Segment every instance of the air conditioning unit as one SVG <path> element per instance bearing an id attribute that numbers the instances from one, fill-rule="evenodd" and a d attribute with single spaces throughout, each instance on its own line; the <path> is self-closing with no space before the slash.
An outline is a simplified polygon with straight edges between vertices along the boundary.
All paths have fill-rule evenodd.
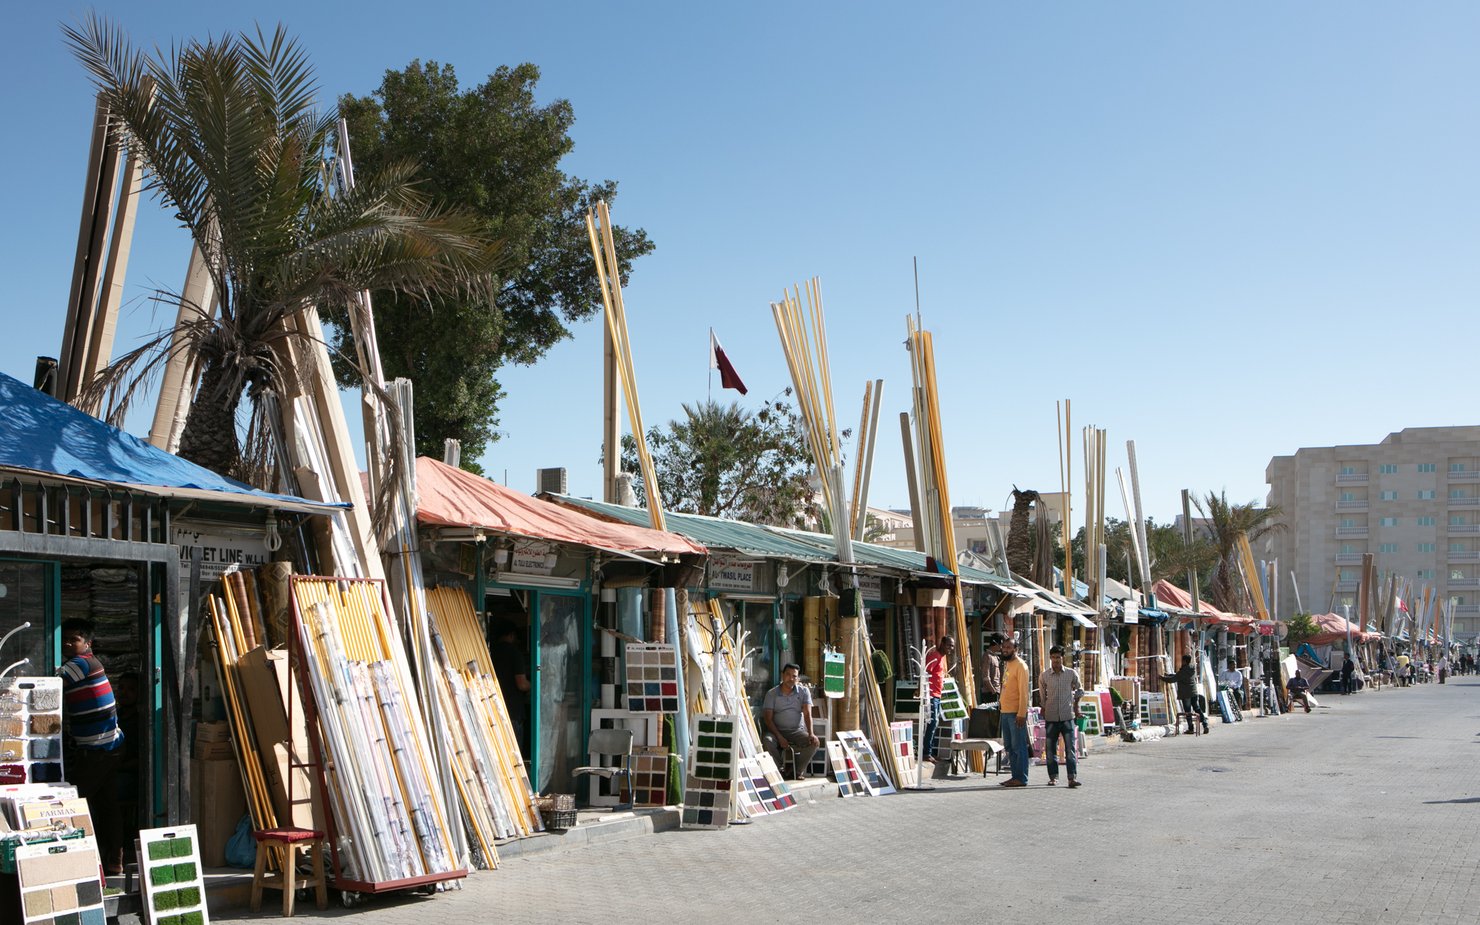
<path id="1" fill-rule="evenodd" d="M 561 466 L 560 468 L 543 468 L 537 470 L 537 493 L 567 494 L 567 470 Z"/>

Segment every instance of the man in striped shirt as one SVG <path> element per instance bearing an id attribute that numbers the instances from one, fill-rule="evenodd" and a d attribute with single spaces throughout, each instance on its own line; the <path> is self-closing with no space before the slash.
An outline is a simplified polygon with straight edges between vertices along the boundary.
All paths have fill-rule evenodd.
<path id="1" fill-rule="evenodd" d="M 113 691 L 103 666 L 92 652 L 93 624 L 85 619 L 68 619 L 61 626 L 61 644 L 64 661 L 58 673 L 63 679 L 64 766 L 68 780 L 77 787 L 79 797 L 87 799 L 105 868 L 109 874 L 121 873 L 123 848 L 116 790 L 116 774 L 122 758 L 123 735 L 118 725 Z"/>

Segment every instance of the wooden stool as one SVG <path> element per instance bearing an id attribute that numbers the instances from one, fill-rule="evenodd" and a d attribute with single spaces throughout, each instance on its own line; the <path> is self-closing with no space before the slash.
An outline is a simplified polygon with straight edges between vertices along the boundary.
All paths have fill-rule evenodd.
<path id="1" fill-rule="evenodd" d="M 279 828 L 252 832 L 257 843 L 255 868 L 251 894 L 251 911 L 257 912 L 261 910 L 263 888 L 281 889 L 283 896 L 283 916 L 292 917 L 296 891 L 300 883 L 296 868 L 300 850 L 308 849 L 312 863 L 312 876 L 303 885 L 311 883 L 316 886 L 316 905 L 319 910 L 327 908 L 327 887 L 324 856 L 325 839 L 324 832 L 298 828 Z M 284 849 L 282 868 L 279 874 L 267 876 L 266 869 L 269 850 L 275 846 Z"/>

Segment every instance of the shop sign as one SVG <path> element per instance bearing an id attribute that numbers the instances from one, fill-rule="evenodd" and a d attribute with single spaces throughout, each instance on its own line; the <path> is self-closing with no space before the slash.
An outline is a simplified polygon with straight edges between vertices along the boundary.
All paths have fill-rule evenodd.
<path id="1" fill-rule="evenodd" d="M 759 562 L 752 560 L 711 557 L 708 574 L 708 586 L 710 590 L 748 592 L 754 591 L 756 587 L 756 569 Z"/>
<path id="2" fill-rule="evenodd" d="M 1275 634 L 1275 623 L 1272 621 L 1259 621 L 1256 625 L 1257 634 L 1263 636 L 1271 636 Z"/>
<path id="3" fill-rule="evenodd" d="M 547 575 L 551 574 L 557 561 L 557 557 L 553 546 L 544 543 L 516 542 L 510 558 L 509 571 L 518 573 Z"/>
<path id="4" fill-rule="evenodd" d="M 178 523 L 172 524 L 171 539 L 180 549 L 180 592 L 183 598 L 188 597 L 191 561 L 195 550 L 200 549 L 202 589 L 207 588 L 233 566 L 244 570 L 255 569 L 271 560 L 262 532 L 234 531 L 224 526 L 198 527 Z"/>
<path id="5" fill-rule="evenodd" d="M 864 599 L 871 601 L 882 601 L 882 578 L 877 575 L 860 575 L 858 579 L 858 585 Z"/>

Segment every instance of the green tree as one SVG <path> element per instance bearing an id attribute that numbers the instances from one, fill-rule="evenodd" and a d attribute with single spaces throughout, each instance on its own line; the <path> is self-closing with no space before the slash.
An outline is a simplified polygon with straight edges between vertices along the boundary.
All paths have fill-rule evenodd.
<path id="1" fill-rule="evenodd" d="M 1215 493 L 1209 492 L 1205 497 L 1193 499 L 1199 514 L 1206 519 L 1210 542 L 1216 555 L 1207 589 L 1208 597 L 1218 609 L 1230 612 L 1249 612 L 1243 587 L 1244 581 L 1239 563 L 1238 542 L 1240 536 L 1246 536 L 1251 544 L 1272 533 L 1285 531 L 1286 526 L 1282 521 L 1283 512 L 1278 506 L 1260 507 L 1254 503 L 1229 503 L 1225 492 Z M 1249 582 L 1259 581 L 1258 576 L 1247 576 Z"/>
<path id="2" fill-rule="evenodd" d="M 702 514 L 778 526 L 798 527 L 808 499 L 811 457 L 795 410 L 785 399 L 776 399 L 754 413 L 734 403 L 723 405 L 712 401 L 682 406 L 685 418 L 650 428 L 647 437 L 665 509 L 677 512 Z M 634 486 L 640 502 L 647 502 L 634 440 L 629 435 L 623 439 L 622 470 L 634 474 Z"/>
<path id="3" fill-rule="evenodd" d="M 297 373 L 286 360 L 285 320 L 308 305 L 343 314 L 363 288 L 410 292 L 459 290 L 476 296 L 492 265 L 495 248 L 478 220 L 464 212 L 439 208 L 415 185 L 412 165 L 391 159 L 364 173 L 352 194 L 336 194 L 323 166 L 333 158 L 334 112 L 315 109 L 316 85 L 307 56 L 280 25 L 271 35 L 239 33 L 203 41 L 189 39 L 150 56 L 133 48 L 121 29 L 95 16 L 64 30 L 67 42 L 97 84 L 122 144 L 146 164 L 150 190 L 189 232 L 205 258 L 220 305 L 216 313 L 195 305 L 195 318 L 182 329 L 184 347 L 199 359 L 202 381 L 189 409 L 179 455 L 224 474 L 243 471 L 237 417 L 244 395 L 255 408 L 258 399 L 296 381 Z M 115 420 L 172 353 L 170 331 L 163 331 L 109 367 L 91 388 L 111 394 Z M 157 298 L 180 305 L 180 296 L 161 292 Z"/>
<path id="4" fill-rule="evenodd" d="M 534 97 L 540 70 L 532 64 L 498 68 L 481 86 L 463 90 L 451 65 L 414 61 L 402 71 L 388 70 L 373 96 L 340 98 L 357 168 L 375 169 L 401 158 L 423 163 L 427 191 L 441 199 L 466 207 L 483 218 L 504 247 L 496 298 L 491 302 L 450 297 L 433 298 L 429 312 L 421 301 L 393 293 L 374 295 L 382 363 L 388 377 L 405 376 L 417 383 L 417 452 L 440 457 L 444 438 L 459 438 L 465 467 L 471 468 L 497 434 L 499 400 L 504 396 L 496 375 L 504 365 L 532 365 L 553 345 L 570 336 L 569 325 L 600 311 L 600 293 L 583 216 L 594 201 L 615 199 L 615 182 L 590 183 L 562 172 L 559 162 L 572 148 L 573 106 L 563 98 L 541 105 Z M 622 279 L 627 280 L 634 259 L 654 249 L 645 232 L 616 226 L 613 232 Z M 341 381 L 349 385 L 354 372 L 341 364 Z M 338 323 L 335 342 L 343 344 L 349 332 Z"/>
<path id="5" fill-rule="evenodd" d="M 1299 612 L 1294 614 L 1288 624 L 1286 643 L 1291 650 L 1295 649 L 1302 643 L 1320 634 L 1321 628 L 1314 620 L 1311 614 L 1307 612 Z"/>

